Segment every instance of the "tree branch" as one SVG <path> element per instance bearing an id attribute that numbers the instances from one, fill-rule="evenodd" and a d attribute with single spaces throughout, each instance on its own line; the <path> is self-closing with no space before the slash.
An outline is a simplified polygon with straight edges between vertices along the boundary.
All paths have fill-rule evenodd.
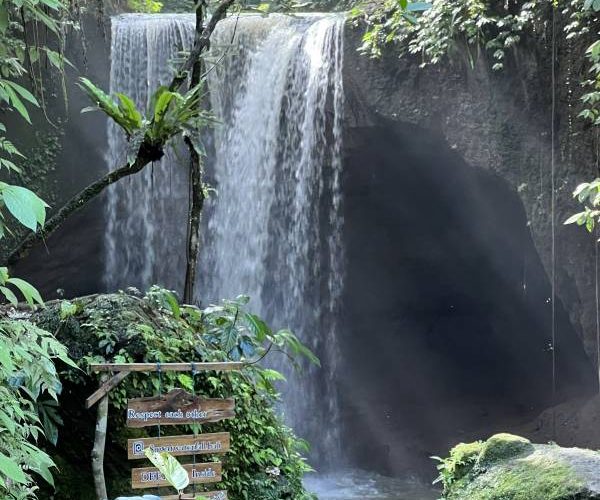
<path id="1" fill-rule="evenodd" d="M 187 260 L 184 287 L 184 303 L 193 303 L 199 248 L 201 215 L 204 202 L 204 188 L 203 181 L 202 160 L 191 140 L 186 138 L 186 143 L 190 153 L 190 204 L 188 220 Z M 196 10 L 195 39 L 194 46 L 198 45 L 203 34 L 204 14 L 204 1 L 199 1 Z M 202 61 L 199 57 L 194 61 L 189 87 L 193 88 L 200 83 L 203 66 Z"/>
<path id="2" fill-rule="evenodd" d="M 223 0 L 217 7 L 199 37 L 195 37 L 194 45 L 187 60 L 184 63 L 173 79 L 169 87 L 170 91 L 177 91 L 183 84 L 186 80 L 188 76 L 193 69 L 194 65 L 199 59 L 203 51 L 210 47 L 210 38 L 218 22 L 225 17 L 229 8 L 234 4 L 236 0 Z"/>
<path id="3" fill-rule="evenodd" d="M 72 214 L 80 209 L 88 202 L 103 191 L 108 186 L 127 176 L 134 174 L 142 170 L 146 165 L 153 160 L 149 157 L 139 154 L 135 161 L 131 164 L 125 165 L 113 171 L 89 185 L 83 190 L 73 197 L 53 216 L 48 219 L 43 227 L 40 231 L 28 234 L 21 242 L 19 246 L 10 254 L 7 260 L 7 265 L 11 266 L 27 255 L 32 247 L 41 240 L 48 237 Z"/>

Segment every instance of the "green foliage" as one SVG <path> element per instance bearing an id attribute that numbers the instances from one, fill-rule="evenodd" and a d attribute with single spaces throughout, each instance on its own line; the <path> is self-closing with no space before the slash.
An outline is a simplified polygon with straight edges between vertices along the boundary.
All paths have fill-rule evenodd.
<path id="1" fill-rule="evenodd" d="M 8 499 L 23 500 L 36 498 L 38 488 L 34 483 L 41 478 L 53 486 L 51 470 L 55 462 L 37 445 L 44 437 L 53 444 L 57 443 L 58 427 L 61 421 L 57 413 L 58 396 L 62 388 L 54 363 L 57 359 L 75 368 L 67 355 L 66 349 L 47 332 L 25 321 L 7 319 L 0 321 L 0 497 Z M 4 0 L 0 5 L 0 102 L 31 124 L 31 119 L 27 106 L 38 106 L 38 100 L 28 89 L 13 81 L 28 74 L 36 63 L 41 64 L 40 54 L 45 54 L 52 65 L 61 65 L 61 57 L 47 47 L 26 44 L 24 34 L 28 22 L 42 26 L 50 33 L 60 36 L 60 25 L 54 15 L 60 15 L 65 5 L 57 0 Z M 11 214 L 18 223 L 34 232 L 45 223 L 47 204 L 28 188 L 0 182 L 0 240 L 10 230 L 7 224 L 5 211 Z M 40 293 L 30 284 L 22 279 L 10 276 L 7 267 L 0 267 L 0 293 L 15 306 L 18 300 L 15 290 L 20 293 L 30 306 L 43 303 Z M 0 122 L 0 168 L 21 174 L 21 170 L 12 160 L 25 158 L 5 135 L 8 129 Z M 35 73 L 29 73 L 31 81 L 36 82 Z"/>
<path id="2" fill-rule="evenodd" d="M 589 233 L 593 232 L 600 215 L 600 179 L 596 179 L 589 183 L 583 183 L 577 186 L 573 193 L 573 197 L 577 199 L 584 207 L 584 210 L 570 216 L 563 224 L 576 224 L 579 226 L 584 226 Z"/>
<path id="3" fill-rule="evenodd" d="M 477 441 L 470 443 L 461 443 L 450 450 L 450 456 L 446 458 L 436 457 L 430 457 L 440 463 L 436 466 L 439 472 L 439 476 L 434 480 L 434 484 L 439 483 L 443 483 L 444 491 L 448 491 L 453 483 L 465 476 L 473 467 L 476 462 L 483 445 L 483 441 Z"/>
<path id="4" fill-rule="evenodd" d="M 123 293 L 99 296 L 51 306 L 34 314 L 39 325 L 55 331 L 84 371 L 90 362 L 188 362 L 238 360 L 250 363 L 240 372 L 188 374 L 162 373 L 160 377 L 156 374 L 133 373 L 110 393 L 112 409 L 109 413 L 109 426 L 114 437 L 112 446 L 123 447 L 127 437 L 142 437 L 145 431 L 126 429 L 124 416 L 127 398 L 153 395 L 177 387 L 208 397 L 222 398 L 233 397 L 236 402 L 236 419 L 201 426 L 166 429 L 162 432 L 231 432 L 232 452 L 221 456 L 207 456 L 206 460 L 219 459 L 223 461 L 223 482 L 215 487 L 228 490 L 233 500 L 307 500 L 311 498 L 302 488 L 302 476 L 310 469 L 301 455 L 307 444 L 296 438 L 291 430 L 284 426 L 275 410 L 279 397 L 275 384 L 282 379 L 280 374 L 255 362 L 268 354 L 293 357 L 298 354 L 313 357 L 290 331 L 273 331 L 259 318 L 246 309 L 247 297 L 241 297 L 202 309 L 192 306 L 179 304 L 172 292 L 154 287 L 143 297 Z M 82 401 L 73 400 L 73 395 L 83 387 L 90 387 L 82 396 L 83 400 L 91 388 L 88 377 L 82 372 L 70 370 L 64 375 L 72 395 L 64 403 L 66 416 L 82 407 Z M 114 474 L 108 477 L 113 495 L 123 494 L 127 478 Z M 58 484 L 61 499 L 80 499 L 77 491 L 70 491 L 68 485 Z M 109 445 L 108 454 L 114 457 L 126 456 L 125 449 L 111 450 Z M 86 448 L 77 454 L 78 459 L 90 450 Z"/>
<path id="5" fill-rule="evenodd" d="M 136 130 L 142 127 L 142 116 L 137 110 L 135 104 L 128 97 L 123 94 L 117 94 L 118 102 L 115 102 L 112 98 L 86 78 L 80 78 L 79 83 L 80 88 L 85 92 L 94 104 L 94 106 L 89 108 L 84 108 L 82 112 L 94 111 L 98 109 L 104 112 L 120 126 L 126 133 L 129 138 Z"/>
<path id="6" fill-rule="evenodd" d="M 61 47 L 64 29 L 67 24 L 71 24 L 68 18 L 69 12 L 63 0 L 4 0 L 0 5 L 0 104 L 15 112 L 31 124 L 31 119 L 28 107 L 39 107 L 38 97 L 16 80 L 27 78 L 31 82 L 43 99 L 43 85 L 40 68 L 47 64 L 59 68 L 61 76 L 66 61 L 63 55 L 38 42 L 38 30 L 44 29 L 47 35 L 45 41 L 55 36 Z M 44 210 L 40 208 L 43 202 L 30 191 L 24 188 L 3 183 L 0 188 L 0 200 L 19 221 L 31 230 L 36 230 L 38 223 L 42 224 Z M 15 158 L 25 158 L 6 136 L 6 126 L 0 122 L 0 167 L 11 171 L 20 172 L 14 162 Z M 4 234 L 5 224 L 0 220 L 0 237 Z M 36 213 L 34 218 L 28 214 L 31 206 Z M 35 27 L 36 36 L 27 32 Z M 34 39 L 36 43 L 31 43 L 30 39 Z"/>
<path id="7" fill-rule="evenodd" d="M 5 79 L 4 80 L 0 79 L 0 101 L 4 101 L 8 105 L 16 110 L 27 122 L 31 123 L 31 120 L 25 104 L 24 100 L 35 106 L 39 106 L 37 100 L 27 89 L 16 83 Z"/>
<path id="8" fill-rule="evenodd" d="M 34 308 L 34 304 L 45 305 L 37 289 L 27 282 L 19 278 L 11 277 L 9 275 L 8 269 L 5 267 L 0 267 L 0 292 L 12 305 L 17 305 L 19 301 L 12 289 L 7 286 L 11 285 L 17 289 L 22 295 L 30 306 Z"/>
<path id="9" fill-rule="evenodd" d="M 73 362 L 68 358 L 66 350 L 52 335 L 28 322 L 13 320 L 1 320 L 0 325 L 0 497 L 8 499 L 27 499 L 36 498 L 34 481 L 39 476 L 52 485 L 53 480 L 50 470 L 55 465 L 50 457 L 35 444 L 44 436 L 56 441 L 56 425 L 59 421 L 53 412 L 62 388 L 54 363 L 57 359 L 74 368 Z"/>
<path id="10" fill-rule="evenodd" d="M 0 181 L 0 197 L 5 207 L 18 222 L 27 228 L 33 231 L 37 231 L 38 225 L 42 227 L 45 222 L 47 204 L 34 193 L 26 188 L 19 186 L 10 185 Z M 0 236 L 5 233 L 6 226 L 2 221 L 4 217 L 0 218 Z"/>
<path id="11" fill-rule="evenodd" d="M 81 77 L 80 86 L 94 103 L 95 107 L 85 108 L 82 112 L 98 109 L 102 110 L 124 130 L 130 143 L 127 161 L 132 164 L 143 142 L 161 149 L 173 137 L 180 135 L 189 139 L 199 155 L 204 155 L 204 150 L 200 138 L 200 130 L 214 122 L 213 116 L 200 105 L 204 95 L 204 82 L 191 89 L 184 94 L 173 92 L 164 86 L 159 87 L 151 97 L 149 107 L 144 118 L 135 104 L 128 96 L 120 93 L 116 94 L 117 102 L 87 79 Z"/>
<path id="12" fill-rule="evenodd" d="M 129 9 L 135 12 L 148 13 L 158 13 L 162 10 L 164 5 L 162 2 L 154 0 L 128 0 L 127 5 Z"/>
<path id="13" fill-rule="evenodd" d="M 594 125 L 600 125 L 600 40 L 596 40 L 586 51 L 586 56 L 591 63 L 591 67 L 589 71 L 592 77 L 583 83 L 590 90 L 582 96 L 582 101 L 587 107 L 580 112 L 579 116 L 588 120 Z"/>
<path id="14" fill-rule="evenodd" d="M 531 28 L 535 17 L 534 13 L 547 3 L 539 0 L 534 0 L 520 3 L 515 14 L 513 5 L 506 4 L 502 9 L 497 2 L 481 0 L 439 0 L 430 5 L 410 4 L 403 6 L 401 2 L 385 0 L 372 6 L 356 7 L 352 13 L 353 18 L 365 20 L 367 27 L 363 40 L 362 52 L 378 58 L 384 45 L 393 44 L 402 52 L 421 56 L 423 66 L 440 62 L 445 56 L 456 52 L 458 47 L 466 48 L 471 66 L 481 46 L 491 54 L 494 61 L 494 69 L 502 69 L 506 50 L 518 43 L 526 29 Z M 411 10 L 423 10 L 422 16 L 411 15 Z"/>

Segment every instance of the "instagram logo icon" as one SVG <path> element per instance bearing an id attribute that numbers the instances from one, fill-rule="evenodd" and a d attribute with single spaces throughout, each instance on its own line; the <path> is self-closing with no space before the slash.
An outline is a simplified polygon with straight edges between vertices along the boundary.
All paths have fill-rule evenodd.
<path id="1" fill-rule="evenodd" d="M 132 444 L 132 450 L 134 455 L 143 455 L 144 453 L 144 445 L 143 441 L 134 441 Z"/>

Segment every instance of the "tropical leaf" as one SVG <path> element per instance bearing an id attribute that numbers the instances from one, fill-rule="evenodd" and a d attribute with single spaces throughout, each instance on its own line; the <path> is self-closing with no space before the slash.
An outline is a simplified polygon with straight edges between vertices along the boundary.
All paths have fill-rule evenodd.
<path id="1" fill-rule="evenodd" d="M 35 232 L 39 223 L 41 227 L 45 222 L 46 210 L 47 204 L 33 192 L 26 188 L 19 186 L 9 185 L 4 183 L 0 183 L 0 193 L 9 212 L 23 225 Z"/>
<path id="2" fill-rule="evenodd" d="M 36 303 L 40 305 L 44 305 L 43 299 L 37 289 L 23 279 L 12 277 L 6 281 L 18 288 L 23 295 L 27 303 L 32 307 Z"/>
<path id="3" fill-rule="evenodd" d="M 189 477 L 187 472 L 175 458 L 166 452 L 158 453 L 149 448 L 148 447 L 145 451 L 146 456 L 160 472 L 170 484 L 172 486 L 178 491 L 184 490 L 189 485 Z"/>

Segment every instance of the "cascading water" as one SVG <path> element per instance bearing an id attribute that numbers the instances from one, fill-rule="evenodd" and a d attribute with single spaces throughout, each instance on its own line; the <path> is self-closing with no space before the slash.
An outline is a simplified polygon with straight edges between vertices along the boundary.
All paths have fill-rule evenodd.
<path id="1" fill-rule="evenodd" d="M 185 242 L 188 201 L 188 176 L 181 156 L 172 148 L 167 151 L 162 161 L 155 163 L 140 173 L 115 184 L 109 188 L 106 213 L 107 225 L 105 240 L 106 256 L 105 284 L 109 290 L 132 286 L 145 290 L 148 286 L 157 283 L 172 289 L 182 290 L 184 276 L 180 269 L 185 269 Z M 112 94 L 120 92 L 132 98 L 140 109 L 146 109 L 153 91 L 172 78 L 173 69 L 169 62 L 175 60 L 182 50 L 189 49 L 193 40 L 194 16 L 168 15 L 123 15 L 112 18 L 110 90 Z M 110 171 L 123 165 L 127 156 L 127 143 L 123 132 L 114 122 L 109 122 L 108 129 L 109 144 L 107 160 Z"/>
<path id="2" fill-rule="evenodd" d="M 205 274 L 208 294 L 211 300 L 245 293 L 251 296 L 253 306 L 275 327 L 289 327 L 322 358 L 324 368 L 306 367 L 308 371 L 298 376 L 287 371 L 289 393 L 284 394 L 286 416 L 297 432 L 311 441 L 321 464 L 339 462 L 338 415 L 334 384 L 336 353 L 336 317 L 343 280 L 341 234 L 340 189 L 343 93 L 342 84 L 342 40 L 343 18 L 339 16 L 315 16 L 296 18 L 285 16 L 252 16 L 239 20 L 229 19 L 215 36 L 215 42 L 223 48 L 231 38 L 232 30 L 237 29 L 240 50 L 224 59 L 212 74 L 209 84 L 214 112 L 224 123 L 216 132 L 215 186 L 218 193 L 208 219 L 207 256 L 211 272 Z M 202 276 L 198 285 L 202 289 Z"/>
<path id="3" fill-rule="evenodd" d="M 344 94 L 342 85 L 343 15 L 280 16 L 243 15 L 222 21 L 213 36 L 211 57 L 207 59 L 211 102 L 215 114 L 221 122 L 209 139 L 208 173 L 216 193 L 206 204 L 196 301 L 204 304 L 243 294 L 251 296 L 251 307 L 276 328 L 290 328 L 321 357 L 322 368 L 306 366 L 303 374 L 290 373 L 286 358 L 273 362 L 289 377 L 282 410 L 295 431 L 312 443 L 311 463 L 321 470 L 343 466 L 339 433 L 339 414 L 336 393 L 340 304 L 344 281 L 344 253 L 341 241 L 343 224 L 340 180 Z M 179 291 L 183 289 L 189 182 L 185 149 L 168 152 L 163 160 L 108 190 L 105 281 L 109 290 L 133 285 L 143 290 L 154 282 Z M 111 93 L 122 92 L 132 97 L 140 107 L 146 107 L 153 89 L 172 78 L 172 62 L 193 43 L 194 15 L 153 15 L 124 15 L 113 18 L 110 87 Z M 358 471 L 337 471 L 328 476 L 306 480 L 322 500 L 362 498 L 426 500 L 437 494 L 409 481 L 394 481 Z M 127 144 L 122 131 L 110 123 L 107 162 L 110 170 L 122 165 L 127 155 Z"/>
<path id="4" fill-rule="evenodd" d="M 343 95 L 342 80 L 342 15 L 275 16 L 231 16 L 214 32 L 212 66 L 208 75 L 213 112 L 223 122 L 214 132 L 214 186 L 218 194 L 208 204 L 197 290 L 199 303 L 246 294 L 252 297 L 251 307 L 277 328 L 289 327 L 321 357 L 323 368 L 308 367 L 299 377 L 287 370 L 290 392 L 284 395 L 284 413 L 297 432 L 312 442 L 315 457 L 322 466 L 339 463 L 338 415 L 335 381 L 337 353 L 336 324 L 343 281 L 342 223 L 340 185 Z M 108 196 L 106 249 L 107 253 L 106 284 L 109 289 L 132 285 L 145 288 L 154 282 L 181 291 L 185 265 L 185 227 L 188 193 L 185 161 L 172 153 L 152 168 L 113 187 Z M 124 92 L 142 106 L 148 104 L 149 92 L 172 77 L 171 59 L 192 44 L 194 17 L 186 15 L 125 15 L 113 18 L 112 41 L 111 92 Z M 126 156 L 126 143 L 120 130 L 109 125 L 109 168 L 118 167 Z"/>

